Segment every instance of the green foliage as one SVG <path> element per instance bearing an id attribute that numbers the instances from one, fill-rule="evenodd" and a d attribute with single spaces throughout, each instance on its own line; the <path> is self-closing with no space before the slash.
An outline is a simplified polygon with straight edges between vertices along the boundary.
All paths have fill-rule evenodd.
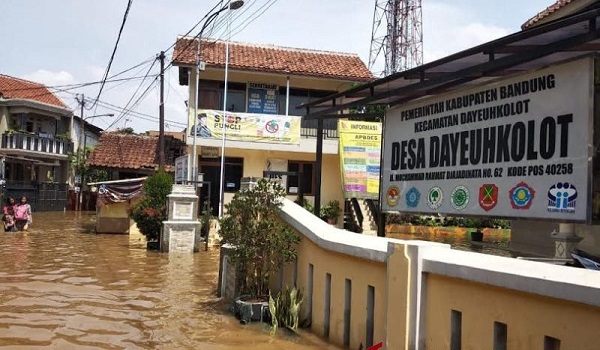
<path id="1" fill-rule="evenodd" d="M 320 212 L 320 216 L 323 220 L 336 219 L 337 219 L 341 212 L 340 202 L 336 200 L 330 200 L 326 205 L 321 208 Z"/>
<path id="2" fill-rule="evenodd" d="M 58 134 L 54 135 L 54 138 L 58 140 L 67 141 L 71 141 L 71 136 L 67 133 L 60 133 L 62 134 Z"/>
<path id="3" fill-rule="evenodd" d="M 240 277 L 242 291 L 251 295 L 260 297 L 267 295 L 269 276 L 278 270 L 280 258 L 284 263 L 292 261 L 298 256 L 294 246 L 301 240 L 295 232 L 279 219 L 278 215 L 285 193 L 284 189 L 279 183 L 260 178 L 254 187 L 236 193 L 231 202 L 225 206 L 227 214 L 220 219 L 220 233 L 223 243 L 232 245 L 231 259 L 240 269 Z"/>
<path id="4" fill-rule="evenodd" d="M 299 198 L 296 201 L 295 199 L 295 203 L 303 207 L 303 208 L 311 213 L 315 212 L 314 211 L 314 208 L 312 204 L 307 201 L 305 197 L 301 202 Z"/>
<path id="5" fill-rule="evenodd" d="M 386 224 L 397 224 L 421 226 L 427 226 L 436 227 L 440 226 L 447 227 L 461 227 L 482 229 L 487 228 L 506 229 L 510 228 L 510 223 L 508 220 L 471 217 L 461 218 L 463 217 L 424 216 L 400 214 L 388 214 L 386 217 Z"/>
<path id="6" fill-rule="evenodd" d="M 127 128 L 121 128 L 116 130 L 115 132 L 118 133 L 122 134 L 135 135 L 135 133 L 134 129 L 130 127 L 125 127 Z"/>
<path id="7" fill-rule="evenodd" d="M 299 315 L 300 307 L 303 301 L 303 297 L 301 291 L 296 288 L 291 288 L 287 285 L 286 288 L 278 293 L 275 300 L 270 293 L 269 298 L 269 310 L 271 314 L 272 334 L 277 332 L 278 327 L 285 327 L 294 332 L 297 332 L 299 321 Z"/>
<path id="8" fill-rule="evenodd" d="M 210 227 L 210 221 L 213 217 L 212 214 L 212 209 L 208 200 L 205 200 L 203 205 L 202 214 L 202 236 L 208 238 Z"/>
<path id="9" fill-rule="evenodd" d="M 154 241 L 159 239 L 162 222 L 167 219 L 167 195 L 171 192 L 173 181 L 171 176 L 162 170 L 159 170 L 151 176 L 147 178 L 144 184 L 144 198 L 130 209 L 130 213 L 131 217 L 136 223 L 141 233 L 150 241 Z"/>

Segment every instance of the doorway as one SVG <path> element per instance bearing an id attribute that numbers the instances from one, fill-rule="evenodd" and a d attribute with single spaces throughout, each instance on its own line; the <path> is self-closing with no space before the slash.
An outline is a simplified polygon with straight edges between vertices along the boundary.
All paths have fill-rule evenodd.
<path id="1" fill-rule="evenodd" d="M 203 181 L 211 182 L 210 191 L 210 204 L 212 215 L 217 216 L 219 212 L 220 192 L 220 174 L 221 166 L 219 158 L 207 158 L 201 157 L 199 163 L 199 172 L 203 174 Z M 225 163 L 224 176 L 225 174 L 224 189 L 224 193 L 234 193 L 240 190 L 241 179 L 243 175 L 243 158 L 229 157 L 225 157 Z M 208 194 L 201 191 L 200 208 L 203 208 L 205 199 L 207 201 Z"/>

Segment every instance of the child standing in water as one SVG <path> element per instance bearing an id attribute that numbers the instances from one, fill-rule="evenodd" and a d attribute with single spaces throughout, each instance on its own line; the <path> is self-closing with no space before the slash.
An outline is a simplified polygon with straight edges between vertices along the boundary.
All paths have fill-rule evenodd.
<path id="1" fill-rule="evenodd" d="M 32 222 L 31 208 L 27 201 L 27 196 L 22 196 L 19 204 L 15 208 L 14 212 L 15 212 L 16 227 L 18 230 L 27 231 L 29 226 Z"/>
<path id="2" fill-rule="evenodd" d="M 3 217 L 4 225 L 5 232 L 14 232 L 15 230 L 15 223 L 14 208 L 13 206 L 9 206 L 8 208 L 7 206 L 5 213 Z"/>

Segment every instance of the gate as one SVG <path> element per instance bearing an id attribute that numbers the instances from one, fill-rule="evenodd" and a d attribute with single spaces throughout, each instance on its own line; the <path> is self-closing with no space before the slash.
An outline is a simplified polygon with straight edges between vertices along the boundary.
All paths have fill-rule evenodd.
<path id="1" fill-rule="evenodd" d="M 18 181 L 8 180 L 5 184 L 2 195 L 3 204 L 9 196 L 13 196 L 18 203 L 20 196 L 26 196 L 32 208 L 32 211 L 61 211 L 65 210 L 67 202 L 67 196 L 68 184 L 64 183 L 39 183 L 28 181 Z"/>

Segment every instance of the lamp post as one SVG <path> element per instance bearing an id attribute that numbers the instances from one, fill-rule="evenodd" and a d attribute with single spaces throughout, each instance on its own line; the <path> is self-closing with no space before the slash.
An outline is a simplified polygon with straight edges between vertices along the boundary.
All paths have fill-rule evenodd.
<path id="1" fill-rule="evenodd" d="M 86 160 L 86 156 L 85 152 L 86 148 L 87 136 L 85 129 L 85 121 L 93 118 L 106 116 L 111 117 L 115 115 L 111 113 L 106 114 L 94 115 L 86 117 L 83 117 L 83 104 L 82 107 L 82 112 L 80 118 L 80 129 L 78 144 L 77 157 L 79 162 L 80 182 L 81 180 L 80 188 L 78 204 L 79 204 L 79 210 L 81 210 L 82 204 L 82 191 L 84 183 L 85 183 L 84 174 L 82 170 L 84 164 Z M 83 147 L 81 147 L 82 143 L 82 137 L 83 139 Z"/>
<path id="2" fill-rule="evenodd" d="M 201 29 L 196 37 L 198 40 L 195 65 L 196 77 L 195 86 L 194 107 L 193 144 L 192 167 L 193 181 L 197 187 L 198 175 L 197 137 L 198 131 L 198 125 L 197 125 L 199 98 L 199 90 L 200 58 L 202 34 L 209 24 L 213 22 L 220 13 L 228 9 L 232 10 L 236 10 L 240 8 L 244 5 L 244 1 L 240 0 L 228 1 L 227 5 L 223 6 L 222 8 L 208 16 Z"/>

